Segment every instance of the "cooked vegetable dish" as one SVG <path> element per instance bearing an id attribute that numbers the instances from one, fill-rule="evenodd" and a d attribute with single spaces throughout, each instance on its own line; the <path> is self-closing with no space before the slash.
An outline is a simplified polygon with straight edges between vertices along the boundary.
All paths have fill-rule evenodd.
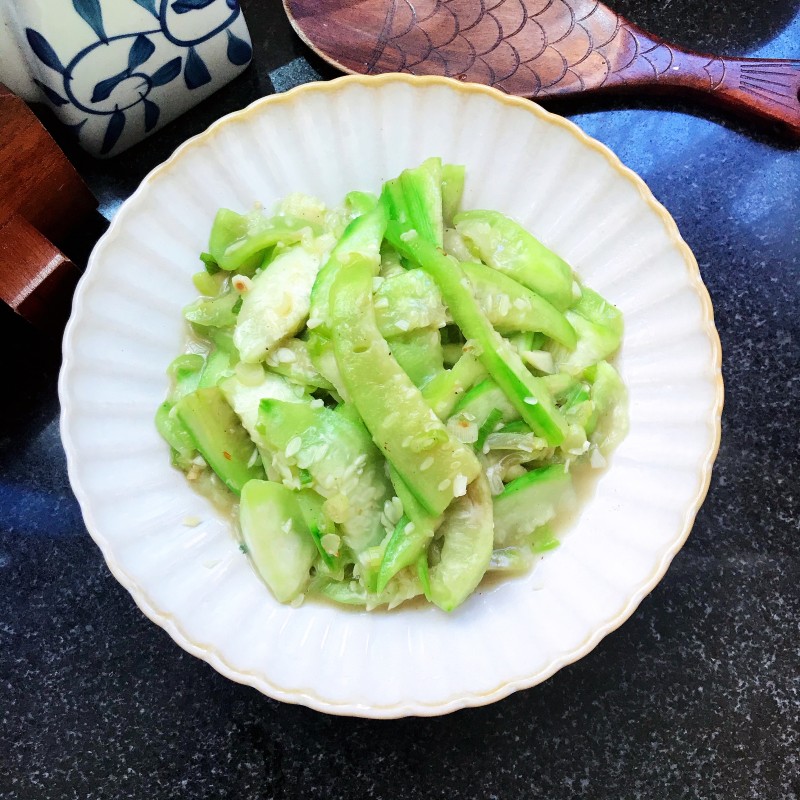
<path id="1" fill-rule="evenodd" d="M 227 209 L 218 211 L 194 286 L 202 295 L 183 311 L 193 331 L 187 350 L 170 364 L 171 391 L 156 413 L 156 426 L 171 448 L 172 461 L 200 490 L 233 503 L 243 550 L 278 601 L 297 604 L 310 595 L 364 608 L 393 607 L 420 595 L 448 612 L 465 601 L 489 571 L 513 573 L 529 569 L 539 553 L 558 544 L 552 524 L 575 504 L 575 468 L 600 469 L 627 430 L 626 391 L 610 360 L 620 346 L 624 326 L 619 310 L 581 282 L 568 264 L 510 217 L 491 210 L 461 210 L 465 169 L 433 158 L 385 183 L 379 195 L 351 191 L 341 209 L 330 209 L 310 196 L 290 194 L 269 217 L 260 208 L 243 215 Z"/>

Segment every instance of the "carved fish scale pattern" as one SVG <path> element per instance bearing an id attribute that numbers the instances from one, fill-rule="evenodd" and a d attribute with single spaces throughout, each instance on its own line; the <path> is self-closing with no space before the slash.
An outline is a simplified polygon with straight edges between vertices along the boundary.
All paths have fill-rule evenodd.
<path id="1" fill-rule="evenodd" d="M 486 83 L 515 94 L 543 96 L 623 84 L 635 75 L 640 79 L 644 67 L 652 80 L 665 73 L 673 62 L 673 50 L 666 45 L 650 39 L 597 0 L 487 0 L 478 3 L 473 0 L 387 0 L 383 34 L 369 64 L 369 72 L 399 71 L 420 74 L 432 72 Z"/>
<path id="2" fill-rule="evenodd" d="M 688 55 L 643 32 L 597 0 L 386 0 L 378 42 L 367 62 L 365 71 L 372 73 L 393 71 L 417 74 L 441 74 L 492 85 L 509 93 L 536 97 L 572 93 L 577 91 L 655 82 L 680 82 L 680 77 L 672 73 L 676 58 Z M 772 76 L 754 66 L 742 72 L 739 89 L 775 98 L 779 92 L 791 103 L 797 65 L 769 63 L 762 70 L 772 69 Z M 712 57 L 703 67 L 710 91 L 718 88 L 726 77 L 724 60 Z"/>

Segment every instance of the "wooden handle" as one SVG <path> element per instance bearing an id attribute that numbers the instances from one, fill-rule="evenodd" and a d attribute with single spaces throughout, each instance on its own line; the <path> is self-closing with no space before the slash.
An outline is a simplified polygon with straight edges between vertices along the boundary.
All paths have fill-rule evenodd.
<path id="1" fill-rule="evenodd" d="M 12 309 L 37 327 L 55 334 L 60 333 L 69 315 L 72 295 L 80 275 L 74 264 L 42 234 L 20 215 L 14 214 L 0 225 L 0 299 L 9 305 Z"/>
<path id="2" fill-rule="evenodd" d="M 616 15 L 617 26 L 614 38 L 600 50 L 609 62 L 609 69 L 599 82 L 586 88 L 601 89 L 639 90 L 645 88 L 665 93 L 702 96 L 718 105 L 743 115 L 778 123 L 795 136 L 800 136 L 800 60 L 752 59 L 729 58 L 689 51 L 667 42 Z M 578 0 L 563 0 L 574 4 Z"/>
<path id="3" fill-rule="evenodd" d="M 773 121 L 785 126 L 796 136 L 800 136 L 800 60 L 738 59 L 707 56 L 679 50 L 673 47 L 674 60 L 672 66 L 659 77 L 658 84 L 685 89 L 692 93 L 701 93 L 717 104 L 746 115 Z"/>
<path id="4" fill-rule="evenodd" d="M 76 171 L 36 117 L 22 101 L 0 84 L 0 299 L 32 323 L 55 334 L 60 333 L 67 318 L 73 291 L 79 276 L 78 270 L 53 242 L 63 244 L 73 229 L 86 221 L 97 203 Z"/>

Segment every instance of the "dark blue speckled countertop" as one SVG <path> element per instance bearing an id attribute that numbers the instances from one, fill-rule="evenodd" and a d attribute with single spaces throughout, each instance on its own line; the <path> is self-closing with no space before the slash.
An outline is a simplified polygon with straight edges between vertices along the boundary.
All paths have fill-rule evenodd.
<path id="1" fill-rule="evenodd" d="M 726 393 L 722 442 L 710 489 L 691 536 L 662 582 L 621 629 L 609 636 L 587 657 L 535 688 L 484 708 L 462 711 L 440 719 L 381 722 L 336 718 L 275 702 L 229 681 L 177 647 L 163 631 L 145 619 L 111 575 L 86 531 L 68 483 L 58 431 L 58 349 L 4 310 L 0 317 L 5 345 L 0 443 L 0 798 L 36 799 L 289 798 L 476 798 L 565 800 L 573 798 L 771 798 L 800 798 L 800 350 L 800 155 L 794 145 L 769 132 L 664 99 L 656 101 L 583 100 L 559 108 L 641 174 L 674 217 L 698 261 L 713 300 L 723 346 Z M 110 218 L 146 173 L 189 136 L 257 97 L 330 72 L 294 37 L 277 0 L 244 2 L 255 45 L 255 64 L 236 82 L 141 146 L 110 162 L 95 162 L 65 145 Z M 796 0 L 623 0 L 612 5 L 647 29 L 695 49 L 737 55 L 800 57 L 800 3 Z M 104 224 L 76 233 L 73 254 L 80 261 Z"/>

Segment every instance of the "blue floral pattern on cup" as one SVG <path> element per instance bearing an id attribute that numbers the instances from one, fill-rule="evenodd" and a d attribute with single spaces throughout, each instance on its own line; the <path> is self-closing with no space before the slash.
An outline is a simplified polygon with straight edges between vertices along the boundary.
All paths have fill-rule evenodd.
<path id="1" fill-rule="evenodd" d="M 181 77 L 186 90 L 197 90 L 212 82 L 211 69 L 198 51 L 198 46 L 217 37 L 225 36 L 225 56 L 232 67 L 243 67 L 249 63 L 253 52 L 250 43 L 233 31 L 231 26 L 241 13 L 237 0 L 225 0 L 226 11 L 220 20 L 218 12 L 209 28 L 193 26 L 193 33 L 186 39 L 173 29 L 169 18 L 203 14 L 205 9 L 223 0 L 108 0 L 109 4 L 135 3 L 152 16 L 152 25 L 141 30 L 108 35 L 100 0 L 72 0 L 73 8 L 96 36 L 96 40 L 73 55 L 59 54 L 43 34 L 31 27 L 24 29 L 28 45 L 45 70 L 40 70 L 40 76 L 49 80 L 34 79 L 37 85 L 47 99 L 56 107 L 71 106 L 83 115 L 83 119 L 69 126 L 79 138 L 84 125 L 92 116 L 108 118 L 99 152 L 103 156 L 111 153 L 128 125 L 141 118 L 145 136 L 157 126 L 162 115 L 162 106 L 149 95 L 158 87 L 167 86 Z M 76 76 L 95 56 L 105 56 L 111 48 L 124 48 L 128 51 L 117 54 L 125 65 L 123 69 L 98 79 L 93 71 L 91 94 L 83 90 L 86 79 L 76 81 Z"/>

